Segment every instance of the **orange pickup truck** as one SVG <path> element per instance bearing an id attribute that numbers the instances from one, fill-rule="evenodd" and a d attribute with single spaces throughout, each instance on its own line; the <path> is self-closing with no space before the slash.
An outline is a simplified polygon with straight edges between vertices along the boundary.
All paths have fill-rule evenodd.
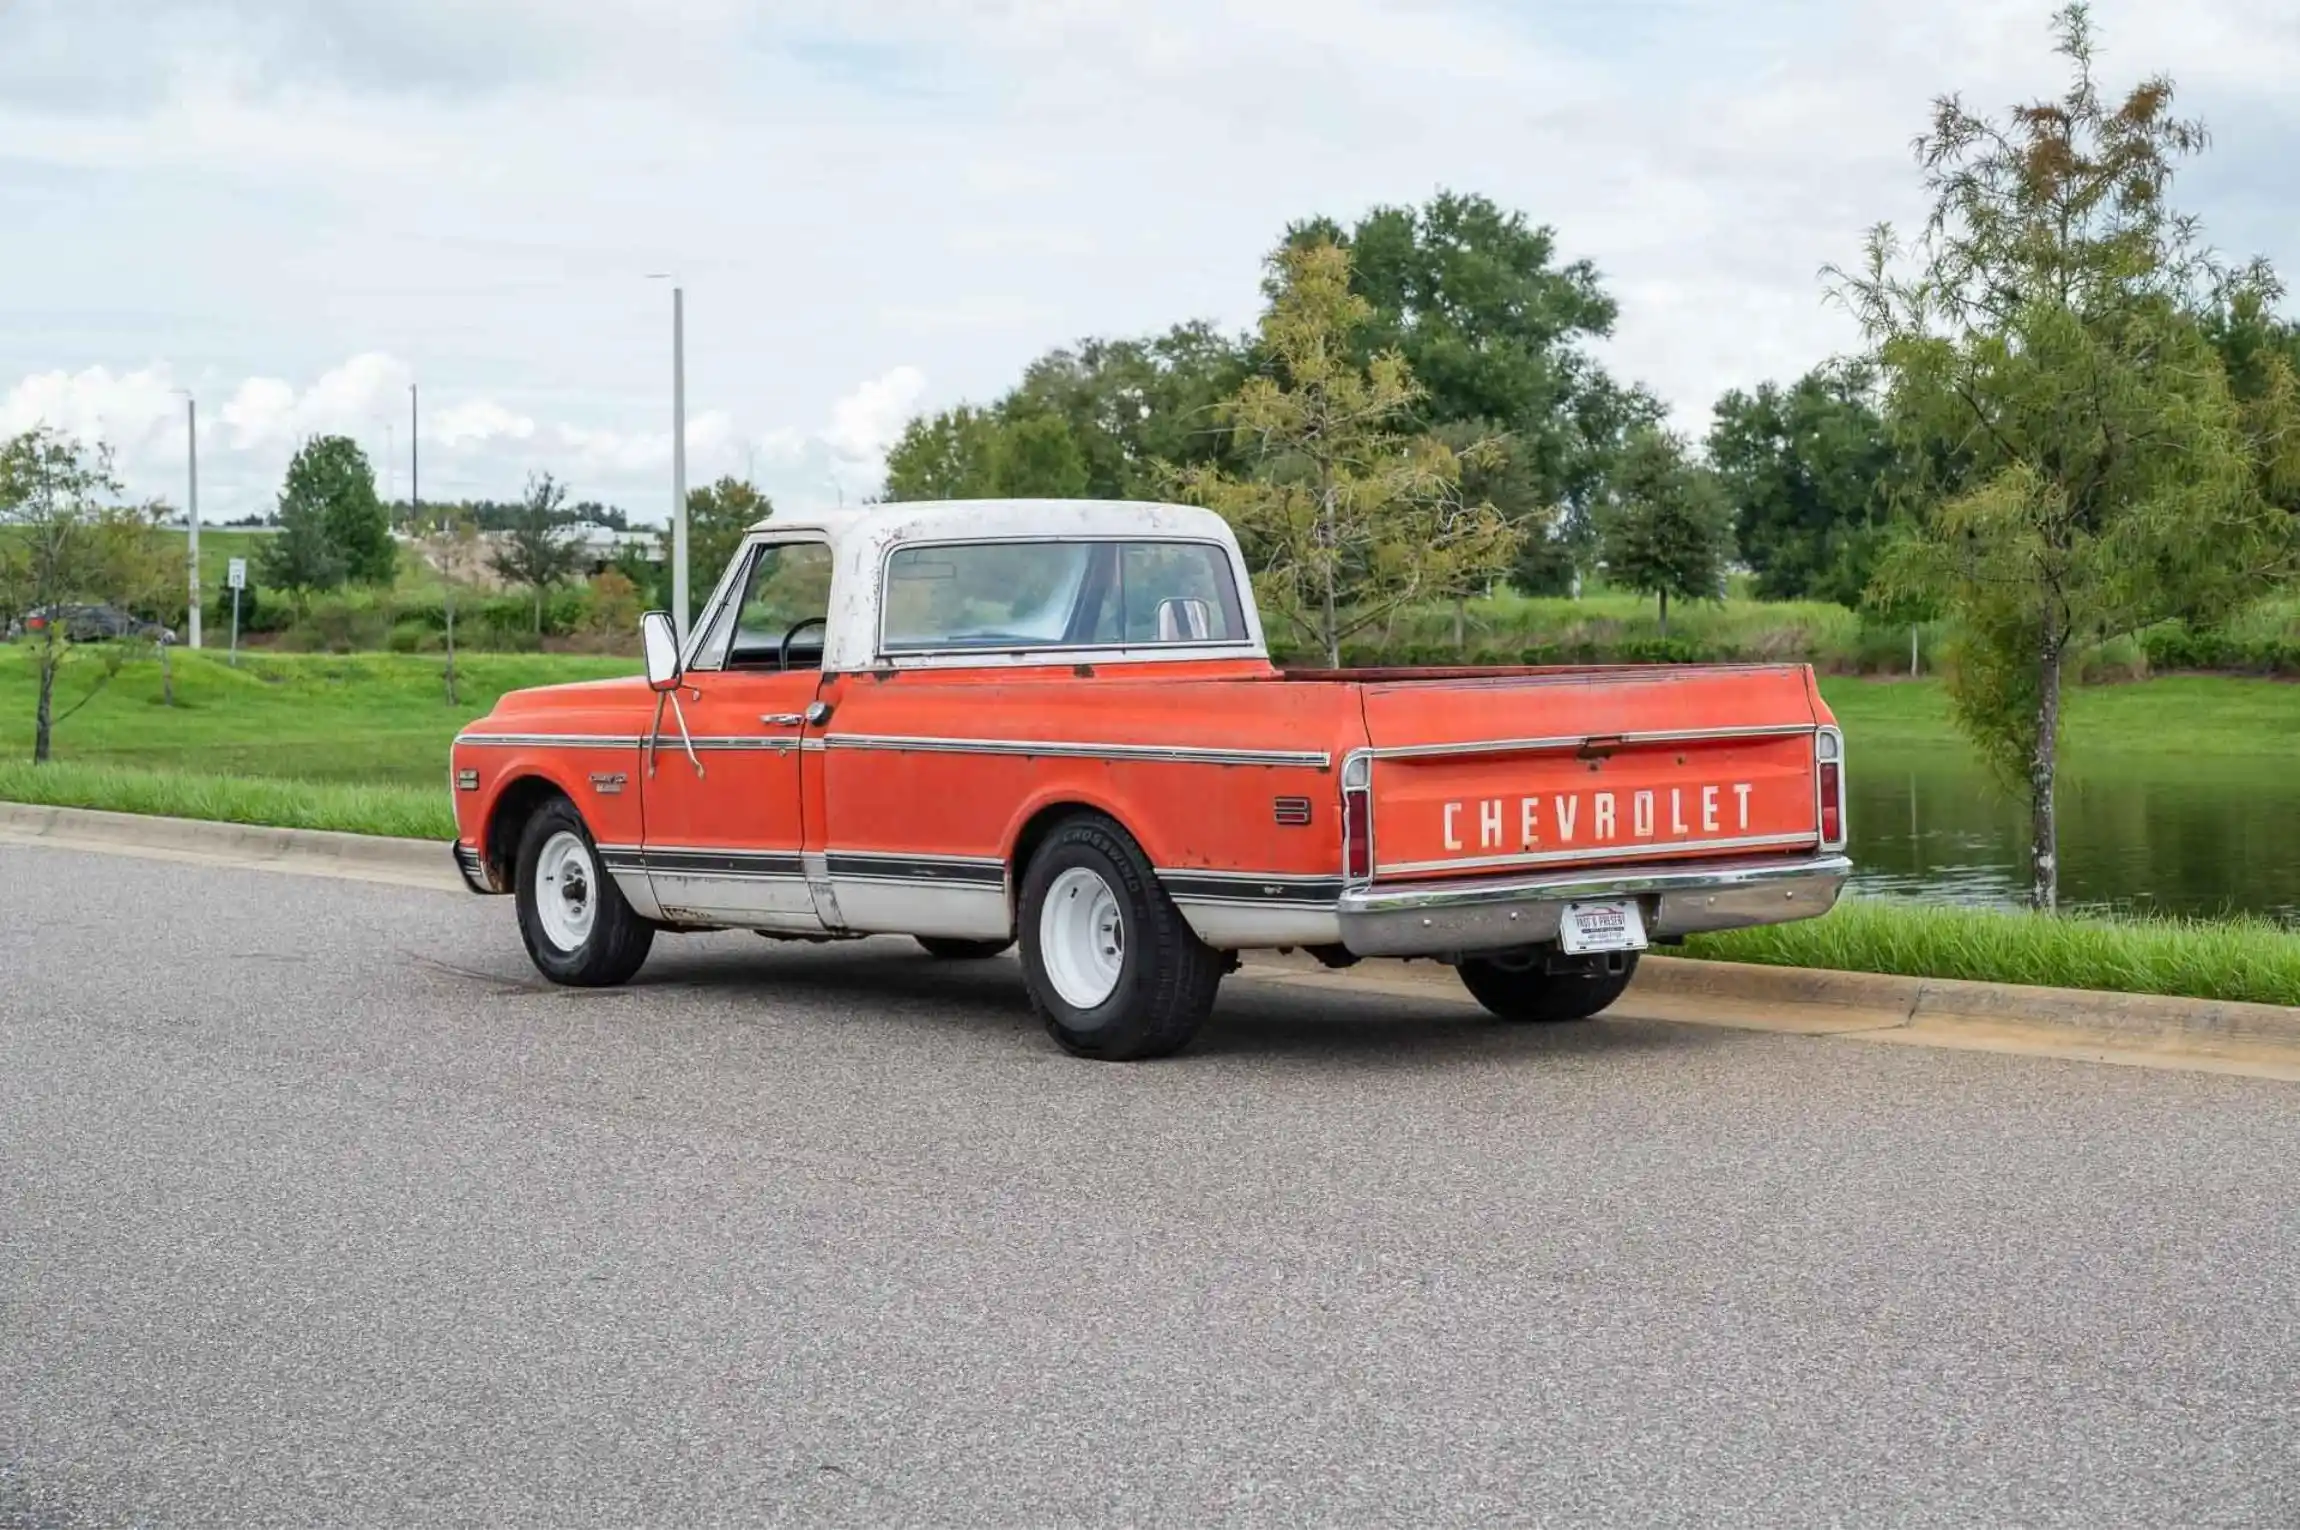
<path id="1" fill-rule="evenodd" d="M 474 891 L 514 895 L 525 946 L 544 975 L 565 984 L 620 984 L 640 968 L 658 931 L 740 929 L 804 941 L 904 934 L 941 959 L 986 959 L 1018 941 L 1030 999 L 1061 1046 L 1087 1058 L 1143 1059 L 1187 1044 L 1243 949 L 1300 948 L 1335 966 L 1367 957 L 1424 957 L 1453 964 L 1474 998 L 1504 1020 L 1559 1021 L 1595 1015 L 1624 991 L 1642 949 L 1699 932 L 1812 917 L 1831 908 L 1846 878 L 1842 737 L 1804 665 L 1307 672 L 1270 664 L 1241 551 L 1223 520 L 1197 508 L 1135 503 L 978 501 L 880 506 L 753 527 L 682 648 L 663 612 L 644 618 L 645 677 L 512 692 L 453 744 L 458 866 Z"/>

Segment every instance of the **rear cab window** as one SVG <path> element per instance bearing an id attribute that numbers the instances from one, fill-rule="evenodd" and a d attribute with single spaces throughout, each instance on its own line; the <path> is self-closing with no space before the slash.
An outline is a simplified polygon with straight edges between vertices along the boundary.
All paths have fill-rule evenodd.
<path id="1" fill-rule="evenodd" d="M 881 609 L 881 651 L 888 654 L 932 654 L 1031 649 L 1234 645 L 1248 641 L 1245 618 L 1228 553 L 1213 543 L 1151 540 L 1073 540 L 933 544 L 899 548 L 887 558 Z"/>

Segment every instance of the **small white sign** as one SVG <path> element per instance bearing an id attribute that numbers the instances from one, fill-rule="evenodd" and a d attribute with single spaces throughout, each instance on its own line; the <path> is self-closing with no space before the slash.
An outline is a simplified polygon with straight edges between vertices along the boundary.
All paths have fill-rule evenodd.
<path id="1" fill-rule="evenodd" d="M 227 588 L 234 590 L 242 590 L 246 589 L 247 563 L 245 557 L 233 557 L 227 561 Z"/>
<path id="2" fill-rule="evenodd" d="M 1642 950 L 1648 945 L 1640 906 L 1634 900 L 1567 904 L 1560 922 L 1560 947 L 1566 955 Z"/>

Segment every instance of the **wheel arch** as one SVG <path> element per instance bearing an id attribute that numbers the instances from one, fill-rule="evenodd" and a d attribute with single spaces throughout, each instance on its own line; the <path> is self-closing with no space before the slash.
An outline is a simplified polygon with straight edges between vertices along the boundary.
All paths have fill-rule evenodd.
<path id="1" fill-rule="evenodd" d="M 1099 817 L 1114 823 L 1140 846 L 1141 836 L 1121 811 L 1089 794 L 1072 791 L 1055 793 L 1026 805 L 1007 840 L 1007 891 L 1010 915 L 1018 920 L 1023 879 L 1038 849 L 1064 821 L 1083 816 Z"/>
<path id="2" fill-rule="evenodd" d="M 481 853 L 489 880 L 507 894 L 517 892 L 518 846 L 527 825 L 537 811 L 554 798 L 562 798 L 574 805 L 575 799 L 562 783 L 542 772 L 528 771 L 516 775 L 501 785 L 491 802 L 481 839 Z"/>

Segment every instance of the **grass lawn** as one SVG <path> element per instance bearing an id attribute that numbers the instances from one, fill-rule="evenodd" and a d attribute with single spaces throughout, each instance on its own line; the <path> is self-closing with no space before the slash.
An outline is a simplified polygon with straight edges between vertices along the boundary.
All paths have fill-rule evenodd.
<path id="1" fill-rule="evenodd" d="M 429 786 L 300 781 L 68 762 L 35 767 L 18 759 L 0 763 L 0 801 L 261 825 L 448 841 L 455 836 L 455 823 L 442 768 L 433 771 L 440 779 Z"/>
<path id="2" fill-rule="evenodd" d="M 458 658 L 461 706 L 446 706 L 437 656 L 243 654 L 236 670 L 219 653 L 176 654 L 176 707 L 162 706 L 159 665 L 150 661 L 131 664 L 55 730 L 57 760 L 194 774 L 417 788 L 444 796 L 449 743 L 462 725 L 488 711 L 502 692 L 527 686 L 634 673 L 637 661 L 613 657 L 476 654 Z M 0 760 L 29 761 L 37 684 L 29 648 L 0 648 Z M 59 682 L 59 714 L 88 694 L 101 669 L 92 647 L 76 654 Z"/>

